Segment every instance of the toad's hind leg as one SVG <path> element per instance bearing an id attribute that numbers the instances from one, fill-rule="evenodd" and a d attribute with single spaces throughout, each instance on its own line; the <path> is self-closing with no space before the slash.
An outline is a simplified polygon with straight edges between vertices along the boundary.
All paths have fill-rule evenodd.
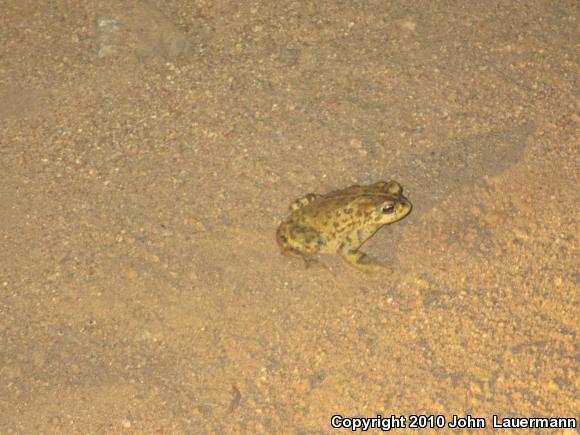
<path id="1" fill-rule="evenodd" d="M 302 258 L 308 268 L 312 264 L 317 262 L 316 257 L 324 243 L 318 232 L 312 228 L 286 224 L 282 224 L 277 231 L 277 240 L 281 249 L 281 253 L 287 256 L 297 258 Z"/>
<path id="2" fill-rule="evenodd" d="M 346 247 L 339 248 L 340 255 L 352 266 L 363 272 L 378 272 L 385 269 L 385 266 L 380 264 L 373 260 L 366 254 L 356 249 L 350 249 Z"/>

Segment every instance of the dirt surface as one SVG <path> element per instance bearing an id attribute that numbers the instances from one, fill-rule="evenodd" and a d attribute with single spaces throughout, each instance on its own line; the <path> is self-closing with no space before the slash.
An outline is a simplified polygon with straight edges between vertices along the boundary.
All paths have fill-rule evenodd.
<path id="1" fill-rule="evenodd" d="M 1 1 L 0 42 L 0 433 L 328 433 L 332 414 L 365 417 L 415 414 L 484 417 L 490 429 L 492 417 L 577 417 L 579 412 L 579 218 L 578 1 L 465 2 L 307 1 L 75 1 L 28 2 Z M 326 267 L 305 268 L 299 261 L 281 256 L 273 236 L 291 201 L 302 195 L 390 179 L 400 181 L 415 209 L 405 220 L 378 232 L 364 247 L 370 255 L 391 265 L 386 272 L 369 276 L 352 269 L 337 257 L 323 258 Z"/>

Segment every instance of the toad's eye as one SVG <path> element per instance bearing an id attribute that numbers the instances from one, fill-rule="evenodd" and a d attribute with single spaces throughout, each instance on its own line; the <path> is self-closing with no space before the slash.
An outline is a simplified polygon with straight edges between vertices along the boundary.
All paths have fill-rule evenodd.
<path id="1" fill-rule="evenodd" d="M 382 208 L 382 212 L 385 214 L 391 214 L 393 213 L 395 209 L 394 205 L 387 205 Z"/>

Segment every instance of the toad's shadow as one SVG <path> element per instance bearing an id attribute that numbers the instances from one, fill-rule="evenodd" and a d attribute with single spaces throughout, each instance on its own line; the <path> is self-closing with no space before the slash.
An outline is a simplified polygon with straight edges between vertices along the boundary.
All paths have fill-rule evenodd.
<path id="1" fill-rule="evenodd" d="M 451 143 L 436 150 L 411 156 L 402 164 L 394 167 L 390 173 L 390 177 L 401 182 L 405 188 L 405 194 L 413 204 L 413 212 L 406 220 L 398 224 L 409 225 L 424 218 L 431 209 L 439 204 L 455 189 L 479 185 L 487 177 L 496 176 L 504 172 L 522 159 L 528 138 L 534 131 L 533 124 L 526 124 L 515 128 L 491 132 L 487 134 L 455 139 Z M 389 245 L 396 247 L 401 233 L 397 231 L 386 231 Z"/>

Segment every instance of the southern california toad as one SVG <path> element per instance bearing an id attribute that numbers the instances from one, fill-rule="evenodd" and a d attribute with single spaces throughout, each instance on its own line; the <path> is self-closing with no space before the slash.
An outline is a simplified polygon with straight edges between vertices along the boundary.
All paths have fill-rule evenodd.
<path id="1" fill-rule="evenodd" d="M 383 267 L 359 250 L 360 246 L 383 226 L 399 221 L 409 214 L 413 204 L 402 194 L 403 188 L 397 181 L 381 182 L 366 186 L 355 185 L 341 190 L 334 191 L 324 195 L 308 194 L 290 204 L 290 215 L 277 229 L 277 241 L 283 254 L 292 257 L 303 258 L 308 266 L 320 254 L 339 254 L 353 267 L 366 272 L 375 271 Z"/>

